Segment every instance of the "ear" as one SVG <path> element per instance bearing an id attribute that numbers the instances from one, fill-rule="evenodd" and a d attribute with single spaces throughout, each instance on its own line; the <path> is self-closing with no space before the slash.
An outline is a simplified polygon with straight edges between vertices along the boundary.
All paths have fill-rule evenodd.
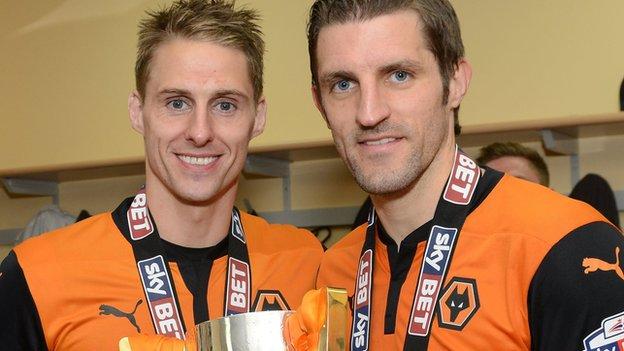
<path id="1" fill-rule="evenodd" d="M 454 75 L 449 83 L 449 95 L 448 100 L 449 106 L 453 109 L 458 107 L 466 94 L 472 77 L 472 69 L 470 63 L 464 58 L 458 62 Z"/>
<path id="2" fill-rule="evenodd" d="M 128 99 L 128 107 L 129 115 L 132 127 L 136 131 L 140 134 L 144 136 L 144 126 L 142 106 L 142 102 L 139 94 L 136 90 L 131 92 Z"/>
<path id="3" fill-rule="evenodd" d="M 254 124 L 252 132 L 252 139 L 256 137 L 261 134 L 264 130 L 266 122 L 266 118 L 267 108 L 266 100 L 263 95 L 259 100 L 256 107 L 256 113 L 254 121 Z"/>
<path id="4" fill-rule="evenodd" d="M 330 125 L 327 118 L 325 111 L 322 104 L 320 89 L 317 85 L 313 84 L 311 84 L 311 94 L 312 92 L 313 101 L 316 107 L 321 114 L 326 123 L 328 129 L 331 129 Z"/>

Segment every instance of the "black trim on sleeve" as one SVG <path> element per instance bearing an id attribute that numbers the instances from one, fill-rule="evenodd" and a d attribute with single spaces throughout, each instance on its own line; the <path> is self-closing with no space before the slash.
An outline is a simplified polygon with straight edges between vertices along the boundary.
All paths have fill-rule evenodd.
<path id="1" fill-rule="evenodd" d="M 28 286 L 23 272 L 18 262 L 14 251 L 10 251 L 9 255 L 5 258 L 0 267 L 0 348 L 3 350 L 30 350 L 28 351 L 48 350 L 40 318 L 38 314 L 36 306 Z"/>
<path id="2" fill-rule="evenodd" d="M 624 253 L 624 236 L 610 224 L 603 222 L 593 222 L 578 228 L 567 235 L 554 245 L 542 261 L 532 280 L 528 294 L 529 324 L 531 335 L 531 350 L 585 350 L 583 339 L 601 328 L 603 320 L 624 311 L 624 275 L 621 270 Z"/>

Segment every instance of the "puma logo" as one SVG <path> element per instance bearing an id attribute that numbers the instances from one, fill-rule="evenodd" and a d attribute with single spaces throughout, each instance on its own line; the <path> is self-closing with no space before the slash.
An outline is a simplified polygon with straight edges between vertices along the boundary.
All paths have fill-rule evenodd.
<path id="1" fill-rule="evenodd" d="M 624 281 L 624 273 L 622 269 L 619 264 L 619 254 L 620 250 L 618 246 L 615 249 L 615 262 L 613 263 L 606 262 L 600 259 L 596 258 L 584 258 L 581 265 L 585 268 L 584 273 L 587 274 L 594 272 L 597 270 L 606 271 L 613 271 Z"/>
<path id="2" fill-rule="evenodd" d="M 141 332 L 140 328 L 137 323 L 134 315 L 139 305 L 143 302 L 142 299 L 139 299 L 136 304 L 133 311 L 129 313 L 124 312 L 112 306 L 103 304 L 99 306 L 99 311 L 100 309 L 99 315 L 111 315 L 122 318 L 127 318 L 131 324 L 135 327 L 138 333 Z"/>

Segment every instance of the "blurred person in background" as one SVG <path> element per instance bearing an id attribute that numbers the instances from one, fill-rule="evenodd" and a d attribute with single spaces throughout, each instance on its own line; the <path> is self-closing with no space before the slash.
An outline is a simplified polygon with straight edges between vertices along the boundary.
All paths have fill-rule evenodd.
<path id="1" fill-rule="evenodd" d="M 510 175 L 549 187 L 549 172 L 546 164 L 537 151 L 533 149 L 514 142 L 495 142 L 480 149 L 480 153 L 476 160 L 480 166 L 486 166 L 499 171 L 510 174 Z"/>
<path id="2" fill-rule="evenodd" d="M 574 187 L 569 195 L 570 197 L 587 203 L 604 215 L 609 221 L 619 228 L 620 227 L 619 212 L 614 192 L 608 182 L 604 178 L 597 174 L 589 173 L 582 178 Z"/>

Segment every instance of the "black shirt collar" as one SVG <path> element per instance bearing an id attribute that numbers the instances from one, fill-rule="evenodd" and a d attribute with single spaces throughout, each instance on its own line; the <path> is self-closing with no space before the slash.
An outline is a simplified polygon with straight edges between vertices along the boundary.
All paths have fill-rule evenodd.
<path id="1" fill-rule="evenodd" d="M 162 244 L 168 259 L 168 260 L 177 262 L 185 260 L 197 261 L 210 260 L 214 260 L 227 255 L 228 241 L 229 236 L 226 235 L 222 241 L 211 247 L 199 248 L 193 248 L 181 246 L 167 241 L 163 239 L 160 240 Z"/>

